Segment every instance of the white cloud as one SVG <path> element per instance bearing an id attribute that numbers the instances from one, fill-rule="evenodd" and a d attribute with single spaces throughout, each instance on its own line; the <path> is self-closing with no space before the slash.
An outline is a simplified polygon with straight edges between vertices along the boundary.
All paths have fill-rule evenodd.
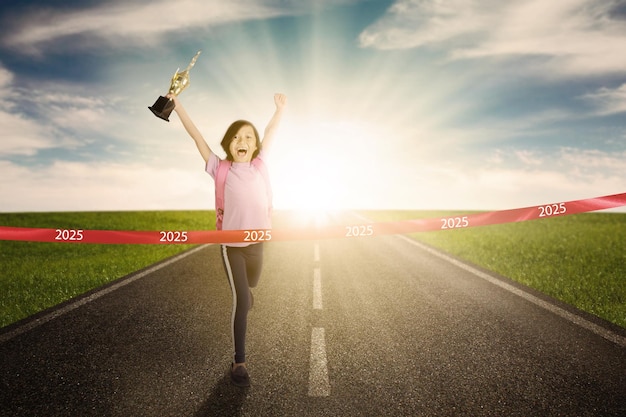
<path id="1" fill-rule="evenodd" d="M 591 102 L 596 107 L 598 115 L 609 115 L 626 112 L 626 83 L 615 89 L 607 88 L 602 88 L 595 92 L 582 96 L 582 98 Z"/>
<path id="2" fill-rule="evenodd" d="M 495 157 L 487 157 L 487 163 L 466 161 L 465 164 L 441 166 L 423 164 L 416 168 L 412 178 L 423 178 L 427 181 L 414 184 L 413 193 L 420 195 L 412 202 L 418 207 L 433 209 L 460 209 L 499 210 L 596 197 L 624 192 L 626 188 L 626 181 L 622 175 L 626 170 L 626 152 L 610 153 L 597 150 L 583 150 L 572 148 L 563 148 L 557 151 L 548 153 L 538 151 L 522 150 L 515 152 L 506 152 L 494 151 Z"/>
<path id="3" fill-rule="evenodd" d="M 39 112 L 39 116 L 47 120 L 52 124 L 63 127 L 63 129 L 82 130 L 104 130 L 104 127 L 111 124 L 107 117 L 110 113 L 111 105 L 106 100 L 89 95 L 85 95 L 80 92 L 72 92 L 71 86 L 62 87 L 60 86 L 42 86 L 42 89 L 33 91 L 34 102 L 38 108 Z"/>
<path id="4" fill-rule="evenodd" d="M 0 155 L 33 155 L 39 150 L 53 147 L 56 142 L 47 136 L 43 128 L 33 121 L 18 115 L 13 114 L 0 111 L 0 126 L 2 126 L 0 145 Z"/>
<path id="5" fill-rule="evenodd" d="M 560 166 L 569 167 L 569 172 L 579 177 L 574 179 L 597 178 L 612 176 L 621 179 L 624 184 L 624 177 L 623 173 L 626 172 L 626 151 L 610 153 L 595 149 L 584 150 L 573 148 L 562 148 L 559 156 Z"/>
<path id="6" fill-rule="evenodd" d="M 272 172 L 275 179 L 276 208 L 293 208 L 293 193 L 320 207 L 337 208 L 498 210 L 588 198 L 624 192 L 626 185 L 623 175 L 626 170 L 626 152 L 617 153 L 563 148 L 552 154 L 537 151 L 503 152 L 494 151 L 496 158 L 468 159 L 464 163 L 446 164 L 425 158 L 410 165 L 400 165 L 392 169 L 384 169 L 380 163 L 369 163 L 369 171 L 357 173 L 343 165 L 327 161 L 329 168 L 320 173 L 314 161 L 304 167 L 293 167 L 288 176 L 305 180 L 298 189 L 293 181 L 290 188 L 284 181 L 286 169 L 279 169 L 282 161 L 273 159 Z M 27 167 L 0 160 L 0 185 L 3 195 L 0 205 L 0 212 L 22 211 L 142 210 L 207 209 L 213 208 L 213 181 L 200 167 L 197 156 L 194 152 L 188 161 L 175 164 L 164 157 L 167 168 L 139 163 L 101 162 L 84 163 L 58 161 L 47 167 Z M 312 170 L 321 174 L 306 177 Z"/>
<path id="7" fill-rule="evenodd" d="M 499 2 L 495 1 L 478 3 L 465 0 L 452 0 L 447 2 L 437 1 L 397 0 L 388 10 L 386 15 L 362 32 L 359 38 L 362 46 L 384 49 L 404 49 L 436 44 L 465 35 L 480 33 L 488 27 L 495 16 L 489 10 L 497 9 Z"/>
<path id="8" fill-rule="evenodd" d="M 0 90 L 2 93 L 4 106 L 0 108 L 0 126 L 2 126 L 0 133 L 0 155 L 33 155 L 40 149 L 50 148 L 54 146 L 54 140 L 50 139 L 45 130 L 40 124 L 14 111 L 15 106 L 13 101 L 19 96 L 14 89 L 12 84 L 14 77 L 13 73 L 1 66 L 0 67 Z"/>
<path id="9" fill-rule="evenodd" d="M 185 30 L 236 21 L 276 17 L 288 13 L 294 13 L 295 5 L 290 12 L 278 6 L 284 2 L 249 0 L 228 1 L 188 0 L 169 1 L 162 0 L 154 2 L 114 2 L 72 11 L 39 10 L 16 19 L 15 27 L 5 37 L 3 44 L 34 55 L 44 52 L 42 47 L 63 38 L 78 35 L 93 35 L 98 39 L 113 43 L 119 48 L 121 40 L 126 44 L 156 44 L 161 41 L 161 37 L 173 31 Z M 75 51 L 79 44 L 72 42 L 71 48 Z M 63 43 L 56 46 L 63 49 Z M 86 43 L 85 47 L 92 46 Z"/>
<path id="10" fill-rule="evenodd" d="M 541 0 L 525 0 L 513 2 L 458 0 L 447 2 L 436 1 L 398 0 L 382 18 L 361 33 L 360 40 L 362 46 L 384 49 L 398 49 L 428 46 L 436 48 L 443 45 L 450 51 L 450 57 L 455 59 L 512 56 L 544 56 L 549 68 L 561 74 L 572 74 L 576 75 L 614 73 L 626 70 L 626 55 L 623 51 L 626 40 L 626 26 L 623 20 L 613 19 L 609 12 L 621 2 L 614 0 L 556 0 L 548 2 Z"/>
<path id="11" fill-rule="evenodd" d="M 209 176 L 200 170 L 193 172 L 171 168 L 165 169 L 138 164 L 109 163 L 105 162 L 91 163 L 57 161 L 53 165 L 45 167 L 27 167 L 16 165 L 6 161 L 0 161 L 0 171 L 4 172 L 0 180 L 0 188 L 3 192 L 3 197 L 0 203 L 0 212 L 23 211 L 70 211 L 133 210 L 151 209 L 160 210 L 185 209 L 210 209 L 213 205 L 213 193 L 212 182 Z"/>
<path id="12" fill-rule="evenodd" d="M 76 137 L 88 137 L 87 132 L 103 132 L 114 123 L 106 117 L 107 107 L 112 106 L 103 100 L 82 94 L 70 85 L 50 84 L 43 83 L 38 87 L 27 91 L 13 85 L 14 74 L 0 66 L 0 86 L 4 94 L 4 107 L 0 109 L 0 124 L 2 128 L 0 144 L 0 156 L 17 155 L 36 155 L 40 150 L 58 147 L 77 147 L 83 140 Z M 22 109 L 28 109 L 27 115 Z"/>
<path id="13" fill-rule="evenodd" d="M 0 66 L 0 89 L 4 90 L 6 87 L 10 85 L 13 79 L 13 73 L 8 70 L 2 66 Z"/>

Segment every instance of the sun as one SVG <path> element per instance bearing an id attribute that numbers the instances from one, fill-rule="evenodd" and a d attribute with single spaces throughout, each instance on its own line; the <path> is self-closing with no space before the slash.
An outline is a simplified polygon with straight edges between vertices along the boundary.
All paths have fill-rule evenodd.
<path id="1" fill-rule="evenodd" d="M 281 138 L 272 150 L 271 163 L 271 172 L 274 195 L 274 206 L 283 209 L 306 211 L 343 211 L 357 208 L 372 195 L 371 186 L 377 173 L 372 165 L 373 151 L 376 140 L 370 128 L 359 122 L 335 121 L 323 121 L 306 125 L 301 124 L 290 126 L 280 133 Z"/>
<path id="2" fill-rule="evenodd" d="M 319 147 L 309 146 L 305 149 L 299 148 L 298 153 L 305 151 L 306 157 L 302 158 L 297 158 L 289 156 L 282 158 L 277 154 L 278 160 L 272 166 L 272 185 L 274 193 L 274 203 L 275 207 L 304 211 L 321 211 L 342 208 L 342 197 L 343 183 L 342 168 L 329 161 L 329 157 L 324 150 Z"/>

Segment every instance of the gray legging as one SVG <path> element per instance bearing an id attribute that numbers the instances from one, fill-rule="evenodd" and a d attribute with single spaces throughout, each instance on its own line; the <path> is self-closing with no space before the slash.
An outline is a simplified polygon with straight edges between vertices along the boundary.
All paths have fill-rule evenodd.
<path id="1" fill-rule="evenodd" d="M 240 363 L 245 362 L 245 340 L 247 325 L 247 318 L 248 312 L 251 306 L 251 297 L 250 288 L 254 288 L 258 283 L 261 274 L 263 258 L 263 243 L 258 243 L 243 247 L 234 247 L 222 245 L 221 250 L 226 272 L 231 288 L 233 296 L 232 325 L 232 337 L 234 345 L 234 359 L 235 363 Z"/>

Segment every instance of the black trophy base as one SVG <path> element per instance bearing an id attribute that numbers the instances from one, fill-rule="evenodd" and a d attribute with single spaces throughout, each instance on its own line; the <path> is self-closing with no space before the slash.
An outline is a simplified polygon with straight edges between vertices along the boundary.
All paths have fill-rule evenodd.
<path id="1" fill-rule="evenodd" d="M 169 117 L 175 106 L 174 102 L 166 97 L 160 96 L 151 107 L 148 107 L 153 113 L 156 116 L 164 120 L 169 122 Z"/>

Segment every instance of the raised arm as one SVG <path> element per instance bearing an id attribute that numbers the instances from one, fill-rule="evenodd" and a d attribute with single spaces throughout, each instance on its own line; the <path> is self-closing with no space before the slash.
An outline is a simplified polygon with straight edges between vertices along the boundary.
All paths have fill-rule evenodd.
<path id="1" fill-rule="evenodd" d="M 195 125 L 178 99 L 176 95 L 172 94 L 168 94 L 167 97 L 173 100 L 175 105 L 174 109 L 186 130 L 194 141 L 206 164 L 212 152 L 207 143 Z"/>
<path id="2" fill-rule="evenodd" d="M 287 103 L 287 99 L 286 95 L 278 93 L 274 95 L 274 101 L 276 106 L 276 110 L 265 129 L 264 134 L 262 141 L 263 149 L 267 152 L 271 147 L 273 143 L 274 137 L 281 120 L 284 108 L 285 108 Z"/>

